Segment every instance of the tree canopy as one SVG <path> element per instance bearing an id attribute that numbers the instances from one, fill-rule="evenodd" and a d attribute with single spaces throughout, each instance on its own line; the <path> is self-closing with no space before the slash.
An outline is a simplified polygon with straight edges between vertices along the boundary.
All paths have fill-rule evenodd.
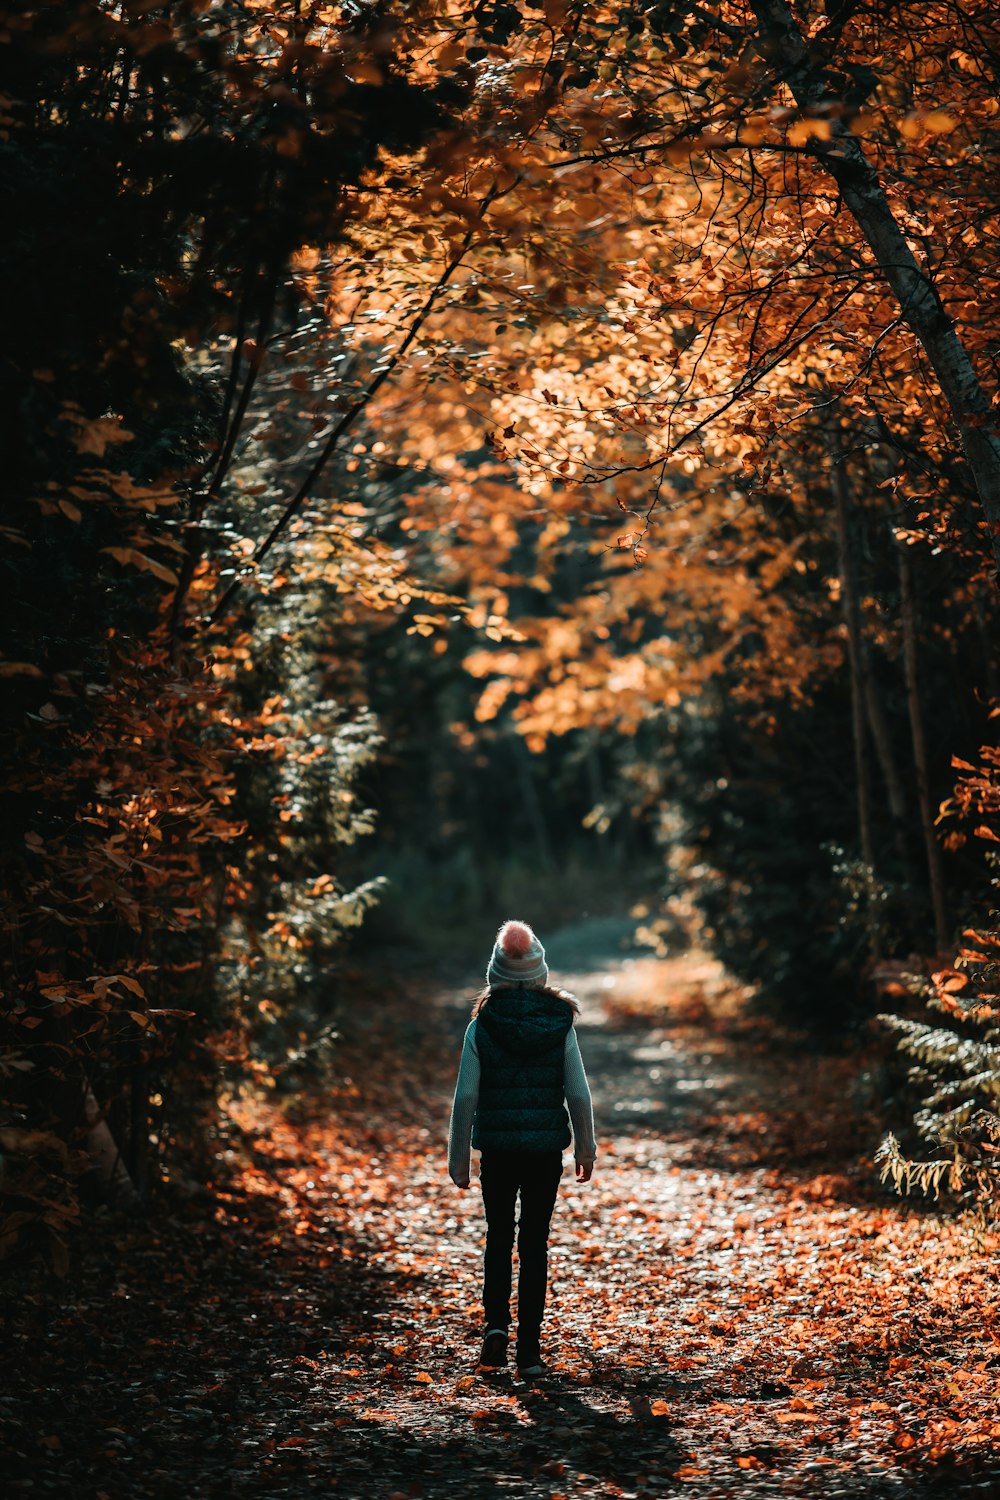
<path id="1" fill-rule="evenodd" d="M 115 1194 L 140 1197 L 173 1132 L 193 1144 L 211 1130 L 212 1098 L 248 1074 L 270 1084 L 332 1030 L 335 955 L 381 889 L 352 847 L 373 826 L 364 781 L 386 766 L 386 798 L 421 839 L 430 824 L 474 845 L 512 836 L 490 800 L 499 775 L 519 786 L 517 839 L 551 862 L 555 832 L 621 833 L 607 869 L 655 858 L 661 871 L 645 903 L 655 944 L 684 912 L 741 973 L 840 1022 L 872 964 L 914 953 L 977 964 L 976 1004 L 992 1005 L 982 846 L 1000 838 L 989 730 L 995 716 L 1000 447 L 997 431 L 997 21 L 991 4 L 545 4 L 53 3 L 9 10 L 3 40 L 3 417 L 8 473 L 3 576 L 10 607 L 3 647 L 4 1141 L 12 1199 L 3 1244 L 40 1243 L 61 1269 L 84 1170 L 96 1160 Z M 438 758 L 426 784 L 397 770 L 431 730 Z"/>

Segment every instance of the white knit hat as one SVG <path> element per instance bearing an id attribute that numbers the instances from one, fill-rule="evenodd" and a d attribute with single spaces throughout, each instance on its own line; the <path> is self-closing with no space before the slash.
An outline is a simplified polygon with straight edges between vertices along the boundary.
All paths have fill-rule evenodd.
<path id="1" fill-rule="evenodd" d="M 520 921 L 508 920 L 500 927 L 487 970 L 487 982 L 491 985 L 521 983 L 534 985 L 547 983 L 548 975 L 544 948 L 529 925 Z"/>

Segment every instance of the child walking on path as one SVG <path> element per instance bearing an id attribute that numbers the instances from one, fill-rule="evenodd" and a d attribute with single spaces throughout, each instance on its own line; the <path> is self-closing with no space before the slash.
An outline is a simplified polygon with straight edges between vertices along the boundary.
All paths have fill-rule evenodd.
<path id="1" fill-rule="evenodd" d="M 487 1225 L 483 1292 L 485 1327 L 480 1364 L 494 1368 L 506 1365 L 516 1202 L 520 1194 L 517 1359 L 519 1375 L 531 1379 L 545 1372 L 539 1343 L 547 1284 L 547 1244 L 550 1221 L 562 1172 L 562 1153 L 573 1139 L 577 1181 L 590 1181 L 596 1154 L 592 1101 L 573 1023 L 579 1008 L 573 996 L 549 986 L 544 949 L 528 924 L 509 920 L 500 928 L 487 971 L 487 986 L 477 1000 L 465 1036 L 450 1124 L 449 1173 L 456 1186 L 465 1190 L 470 1184 L 470 1147 L 480 1151 L 480 1179 Z"/>

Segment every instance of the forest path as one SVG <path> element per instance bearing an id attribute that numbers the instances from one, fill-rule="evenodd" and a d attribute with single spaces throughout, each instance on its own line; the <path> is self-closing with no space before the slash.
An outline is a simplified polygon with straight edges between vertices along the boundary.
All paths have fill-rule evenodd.
<path id="1" fill-rule="evenodd" d="M 671 960 L 630 960 L 562 978 L 582 999 L 581 1044 L 595 1097 L 600 1157 L 590 1185 L 575 1184 L 569 1157 L 553 1225 L 545 1349 L 555 1372 L 544 1388 L 526 1388 L 511 1375 L 477 1376 L 481 1205 L 476 1184 L 465 1195 L 452 1188 L 443 1167 L 446 1119 L 470 993 L 456 992 L 405 1020 L 402 1051 L 417 1059 L 409 1123 L 399 1130 L 399 1097 L 389 1084 L 372 1120 L 380 1156 L 348 1162 L 351 1200 L 363 1210 L 359 1245 L 366 1279 L 312 1371 L 318 1414 L 335 1423 L 337 1493 L 391 1500 L 464 1494 L 536 1497 L 632 1495 L 877 1497 L 1000 1492 L 1000 1423 L 994 1421 L 999 1341 L 983 1337 L 998 1302 L 988 1259 L 972 1245 L 972 1230 L 883 1200 L 871 1185 L 871 1144 L 847 1100 L 855 1064 L 812 1055 L 801 1043 L 744 1014 L 744 998 L 712 958 L 688 953 Z"/>
<path id="2" fill-rule="evenodd" d="M 574 1183 L 569 1158 L 553 1223 L 550 1296 L 544 1346 L 555 1373 L 542 1389 L 474 1372 L 480 1324 L 481 1205 L 477 1188 L 458 1193 L 445 1175 L 445 1125 L 471 990 L 424 994 L 415 983 L 352 997 L 339 1064 L 350 1071 L 334 1101 L 308 1096 L 232 1106 L 217 1190 L 124 1235 L 118 1229 L 63 1282 L 13 1298 L 7 1314 L 14 1362 L 0 1400 L 11 1493 L 109 1500 L 333 1494 L 360 1500 L 589 1496 L 797 1497 L 833 1499 L 1000 1494 L 996 1246 L 976 1246 L 972 1228 L 882 1199 L 871 1185 L 872 1130 L 847 1102 L 854 1065 L 812 1054 L 799 1040 L 744 1014 L 744 998 L 712 959 L 696 953 L 628 961 L 561 978 L 582 998 L 581 1045 L 595 1097 L 600 1155 L 591 1184 Z"/>

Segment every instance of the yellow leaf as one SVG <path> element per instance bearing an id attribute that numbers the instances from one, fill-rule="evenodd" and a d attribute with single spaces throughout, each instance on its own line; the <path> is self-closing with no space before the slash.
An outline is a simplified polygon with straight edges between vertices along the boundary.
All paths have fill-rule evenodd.
<path id="1" fill-rule="evenodd" d="M 177 504 L 181 496 L 171 488 L 153 488 L 137 484 L 126 474 L 109 475 L 101 476 L 111 490 L 120 498 L 126 501 L 135 502 L 144 510 L 151 511 L 159 507 Z"/>
<path id="2" fill-rule="evenodd" d="M 825 119 L 804 119 L 795 122 L 789 127 L 787 139 L 791 145 L 806 145 L 810 139 L 827 141 L 832 137 L 832 126 L 830 121 Z"/>
<path id="3" fill-rule="evenodd" d="M 956 128 L 958 122 L 956 118 L 942 110 L 934 110 L 925 114 L 918 111 L 906 115 L 899 123 L 900 132 L 907 140 L 915 140 L 925 133 L 934 134 L 945 134 Z"/>
<path id="4" fill-rule="evenodd" d="M 765 139 L 769 131 L 770 123 L 763 115 L 752 115 L 747 118 L 740 129 L 740 139 L 747 144 L 754 145 Z"/>
<path id="5" fill-rule="evenodd" d="M 102 550 L 124 565 L 131 565 L 141 570 L 148 571 L 161 580 L 176 586 L 178 582 L 177 574 L 171 569 L 133 548 L 107 547 Z"/>
<path id="6" fill-rule="evenodd" d="M 133 438 L 133 434 L 123 429 L 115 418 L 103 417 L 80 424 L 73 438 L 74 447 L 81 453 L 102 457 L 110 444 L 129 443 Z"/>
<path id="7" fill-rule="evenodd" d="M 177 586 L 179 581 L 178 576 L 174 570 L 165 565 L 147 557 L 144 557 L 143 566 L 161 581 Z"/>

